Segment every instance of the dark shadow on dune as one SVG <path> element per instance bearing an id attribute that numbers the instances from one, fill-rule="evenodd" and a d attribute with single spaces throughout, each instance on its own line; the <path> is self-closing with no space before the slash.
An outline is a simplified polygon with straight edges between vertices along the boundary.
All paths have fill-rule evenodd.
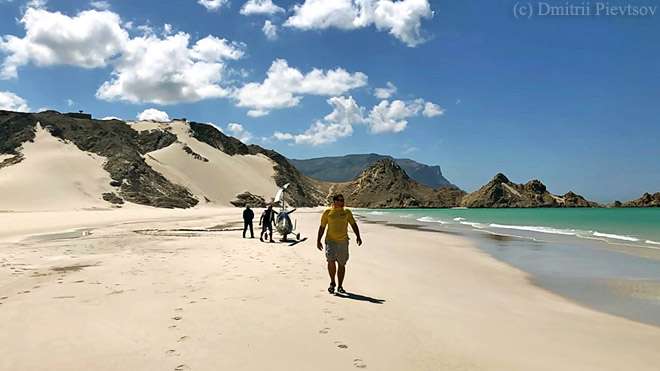
<path id="1" fill-rule="evenodd" d="M 345 294 L 338 294 L 340 293 L 335 294 L 336 297 L 350 299 L 369 302 L 375 304 L 384 304 L 386 300 L 382 299 L 378 299 L 353 293 L 348 292 Z"/>

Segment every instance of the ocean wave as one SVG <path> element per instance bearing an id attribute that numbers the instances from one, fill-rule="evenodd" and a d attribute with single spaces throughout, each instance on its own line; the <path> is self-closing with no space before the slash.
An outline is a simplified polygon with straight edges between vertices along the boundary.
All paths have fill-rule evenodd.
<path id="1" fill-rule="evenodd" d="M 407 215 L 402 215 L 399 217 L 404 218 L 410 218 L 414 217 L 414 214 L 405 214 Z"/>
<path id="2" fill-rule="evenodd" d="M 435 218 L 425 216 L 418 218 L 417 221 L 430 223 L 433 222 L 437 222 L 437 220 L 433 219 Z"/>
<path id="3" fill-rule="evenodd" d="M 536 226 L 527 226 L 509 225 L 505 225 L 492 223 L 488 225 L 493 228 L 512 229 L 551 234 L 570 235 L 574 236 L 578 234 L 575 230 L 559 229 L 554 228 L 550 227 Z"/>
<path id="4" fill-rule="evenodd" d="M 461 217 L 457 217 L 452 219 L 455 221 L 463 221 L 466 219 Z"/>
<path id="5" fill-rule="evenodd" d="M 460 224 L 464 225 L 468 225 L 474 227 L 474 228 L 483 229 L 488 227 L 487 225 L 480 223 L 472 222 L 460 221 Z"/>
<path id="6" fill-rule="evenodd" d="M 660 242 L 658 242 L 650 240 L 646 240 L 645 243 L 650 244 L 656 245 L 660 245 Z"/>
<path id="7" fill-rule="evenodd" d="M 602 233 L 595 231 L 594 230 L 593 235 L 597 237 L 603 237 L 608 238 L 622 240 L 635 242 L 640 240 L 639 239 L 634 237 L 629 236 L 625 236 L 613 234 Z"/>
<path id="8" fill-rule="evenodd" d="M 373 215 L 387 215 L 388 213 L 389 212 L 375 211 L 371 211 L 373 212 L 368 212 L 364 214 Z"/>

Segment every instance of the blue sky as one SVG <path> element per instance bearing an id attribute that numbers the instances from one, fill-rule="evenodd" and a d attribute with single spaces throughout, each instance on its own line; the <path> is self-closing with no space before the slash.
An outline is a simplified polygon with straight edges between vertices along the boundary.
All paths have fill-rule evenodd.
<path id="1" fill-rule="evenodd" d="M 63 112 L 83 110 L 97 118 L 116 117 L 127 120 L 181 118 L 214 124 L 226 133 L 297 159 L 374 152 L 441 166 L 445 177 L 467 191 L 474 191 L 500 171 L 519 184 L 537 178 L 559 195 L 571 190 L 595 201 L 631 200 L 646 192 L 660 191 L 660 14 L 607 16 L 594 14 L 597 2 L 589 2 L 590 16 L 515 16 L 513 2 L 398 0 L 271 0 L 86 1 L 0 0 L 0 108 L 33 112 L 49 108 Z M 654 8 L 657 2 L 640 0 L 619 5 Z M 541 3 L 557 6 L 584 2 L 528 2 L 537 13 Z"/>

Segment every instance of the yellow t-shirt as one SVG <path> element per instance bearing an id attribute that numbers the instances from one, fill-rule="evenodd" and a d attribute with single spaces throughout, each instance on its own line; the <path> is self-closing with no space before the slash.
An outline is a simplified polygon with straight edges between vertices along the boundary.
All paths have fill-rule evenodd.
<path id="1" fill-rule="evenodd" d="M 335 209 L 334 207 L 330 207 L 324 211 L 321 220 L 321 227 L 328 227 L 326 237 L 326 239 L 334 242 L 340 242 L 348 240 L 348 234 L 347 232 L 348 224 L 356 224 L 355 220 L 350 210 L 346 207 Z"/>

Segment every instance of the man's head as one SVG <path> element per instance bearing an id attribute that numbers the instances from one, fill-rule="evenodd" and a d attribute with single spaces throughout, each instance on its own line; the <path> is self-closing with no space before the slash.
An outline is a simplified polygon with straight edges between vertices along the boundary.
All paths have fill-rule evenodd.
<path id="1" fill-rule="evenodd" d="M 246 204 L 246 209 L 250 209 L 250 206 Z"/>
<path id="2" fill-rule="evenodd" d="M 267 208 L 270 210 L 272 210 L 272 204 L 268 204 Z"/>
<path id="3" fill-rule="evenodd" d="M 345 202 L 344 196 L 341 194 L 337 194 L 333 196 L 333 206 L 336 207 L 343 207 Z"/>

